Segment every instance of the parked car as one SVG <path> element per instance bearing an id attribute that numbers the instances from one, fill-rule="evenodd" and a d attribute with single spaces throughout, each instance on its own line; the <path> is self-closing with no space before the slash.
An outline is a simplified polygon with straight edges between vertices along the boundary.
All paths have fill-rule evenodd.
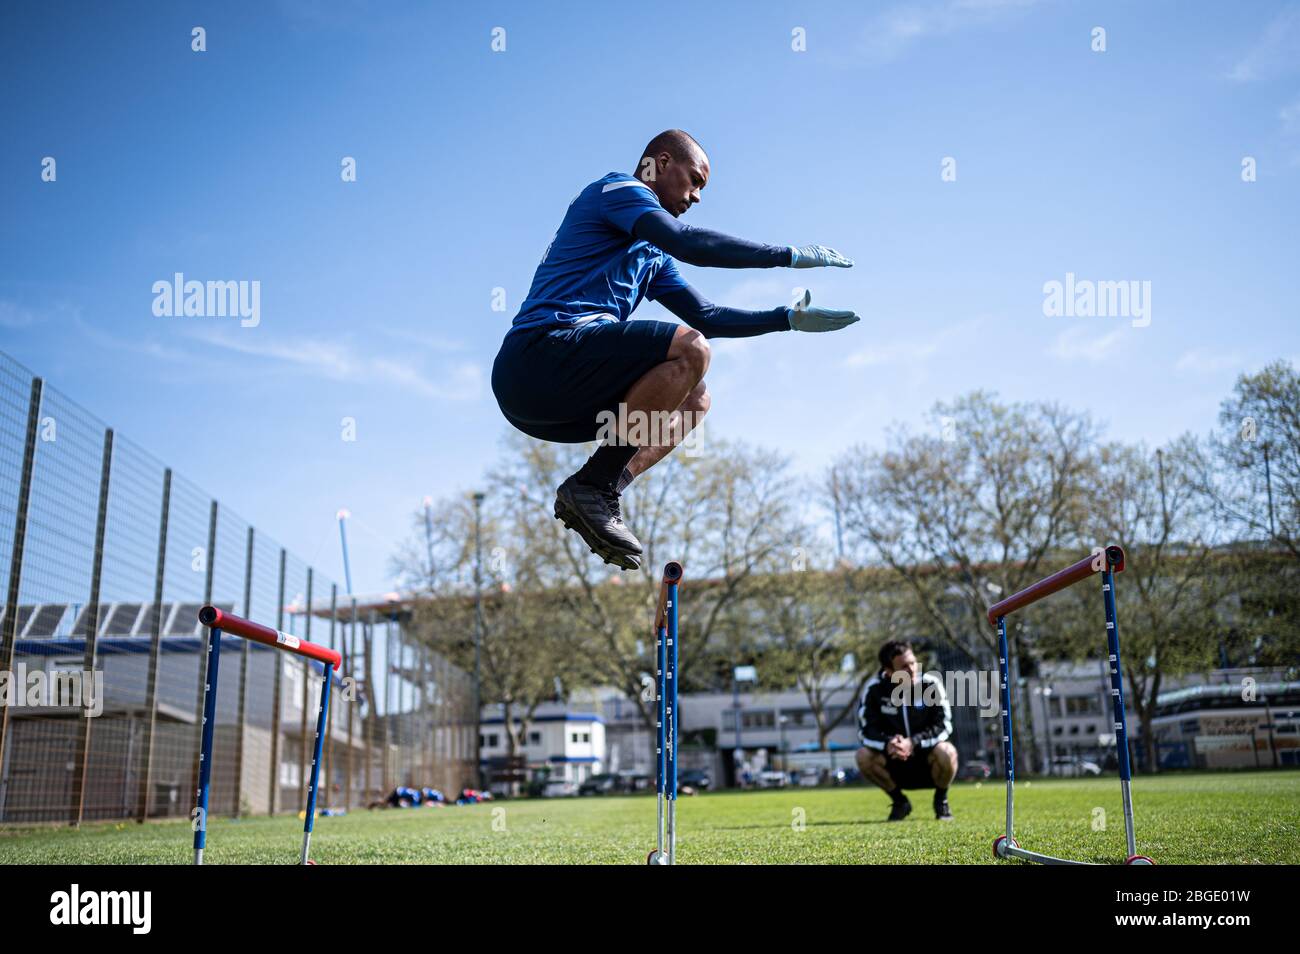
<path id="1" fill-rule="evenodd" d="M 760 773 L 757 779 L 757 786 L 763 788 L 784 787 L 787 783 L 788 779 L 785 773 L 781 771 L 771 770 L 767 770 Z"/>
<path id="2" fill-rule="evenodd" d="M 1098 776 L 1102 773 L 1101 766 L 1092 761 L 1077 757 L 1057 757 L 1052 760 L 1051 767 L 1051 774 L 1063 777 Z"/>
<path id="3" fill-rule="evenodd" d="M 594 775 L 582 782 L 578 789 L 578 795 L 583 796 L 614 794 L 623 790 L 622 783 L 618 775 L 606 773 Z"/>
<path id="4" fill-rule="evenodd" d="M 576 797 L 579 793 L 578 785 L 571 781 L 560 779 L 557 779 L 546 782 L 542 792 L 543 797 Z"/>
<path id="5" fill-rule="evenodd" d="M 656 783 L 654 777 L 633 772 L 619 773 L 620 790 L 631 793 L 645 791 L 653 791 Z"/>
<path id="6" fill-rule="evenodd" d="M 982 780 L 990 778 L 992 774 L 992 768 L 987 761 L 977 759 L 961 763 L 958 769 L 957 778 L 965 780 Z"/>
<path id="7" fill-rule="evenodd" d="M 678 782 L 680 787 L 689 787 L 701 791 L 710 789 L 712 784 L 711 776 L 706 770 L 692 769 L 679 773 Z"/>

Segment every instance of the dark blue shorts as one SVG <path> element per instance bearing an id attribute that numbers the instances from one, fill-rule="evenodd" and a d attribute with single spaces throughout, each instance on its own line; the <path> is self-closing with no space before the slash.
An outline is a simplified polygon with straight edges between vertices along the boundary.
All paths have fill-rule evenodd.
<path id="1" fill-rule="evenodd" d="M 600 426 L 598 414 L 616 410 L 636 380 L 665 360 L 678 325 L 670 322 L 647 320 L 625 321 L 596 320 L 574 327 L 526 328 L 508 333 L 493 365 L 492 388 L 504 415 L 514 427 L 535 438 L 551 442 L 578 443 L 596 439 Z"/>

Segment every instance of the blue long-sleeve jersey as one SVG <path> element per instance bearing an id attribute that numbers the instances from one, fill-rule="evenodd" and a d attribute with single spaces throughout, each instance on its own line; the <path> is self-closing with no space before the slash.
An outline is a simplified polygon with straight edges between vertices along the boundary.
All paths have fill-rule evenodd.
<path id="1" fill-rule="evenodd" d="M 632 175 L 612 172 L 583 189 L 573 201 L 535 273 L 529 292 L 513 322 L 514 327 L 571 326 L 592 320 L 627 320 L 644 297 L 659 301 L 674 314 L 709 337 L 742 337 L 789 329 L 787 308 L 755 312 L 713 305 L 700 296 L 680 275 L 673 257 L 692 264 L 717 267 L 774 267 L 790 265 L 791 253 L 789 247 L 764 245 L 681 224 L 665 212 L 651 188 Z"/>

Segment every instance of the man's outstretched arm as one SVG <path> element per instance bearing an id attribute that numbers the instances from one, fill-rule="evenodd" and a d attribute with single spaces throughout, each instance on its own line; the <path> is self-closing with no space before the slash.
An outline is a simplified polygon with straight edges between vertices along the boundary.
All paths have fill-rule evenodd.
<path id="1" fill-rule="evenodd" d="M 768 245 L 734 237 L 707 229 L 685 225 L 663 210 L 645 212 L 635 222 L 632 233 L 635 238 L 651 243 L 679 261 L 703 267 L 744 268 L 798 267 L 851 267 L 851 261 L 833 250 L 819 246 L 796 247 L 780 245 Z"/>
<path id="2" fill-rule="evenodd" d="M 749 337 L 776 331 L 824 331 L 837 330 L 857 321 L 859 316 L 850 311 L 831 311 L 807 308 L 812 295 L 806 293 L 797 308 L 781 307 L 764 311 L 751 311 L 716 305 L 710 302 L 691 286 L 682 282 L 681 286 L 658 294 L 656 300 L 691 327 L 701 332 L 706 338 L 727 337 Z"/>
<path id="3" fill-rule="evenodd" d="M 749 337 L 776 331 L 790 331 L 789 309 L 781 307 L 765 311 L 750 311 L 716 305 L 710 302 L 691 286 L 687 285 L 659 295 L 656 300 L 689 326 L 702 333 L 706 338 L 729 337 Z"/>

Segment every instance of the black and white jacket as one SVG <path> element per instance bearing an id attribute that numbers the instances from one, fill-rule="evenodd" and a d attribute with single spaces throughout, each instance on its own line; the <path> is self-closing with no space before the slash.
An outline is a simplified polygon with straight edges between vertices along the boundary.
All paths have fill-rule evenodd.
<path id="1" fill-rule="evenodd" d="M 919 687 L 901 687 L 881 673 L 867 682 L 860 699 L 857 716 L 860 742 L 865 747 L 884 751 L 889 740 L 895 736 L 907 737 L 918 749 L 928 749 L 949 738 L 952 732 L 951 708 L 942 682 L 932 674 L 922 672 Z M 923 697 L 929 698 L 934 704 L 926 705 Z M 895 705 L 901 695 L 904 705 Z"/>

